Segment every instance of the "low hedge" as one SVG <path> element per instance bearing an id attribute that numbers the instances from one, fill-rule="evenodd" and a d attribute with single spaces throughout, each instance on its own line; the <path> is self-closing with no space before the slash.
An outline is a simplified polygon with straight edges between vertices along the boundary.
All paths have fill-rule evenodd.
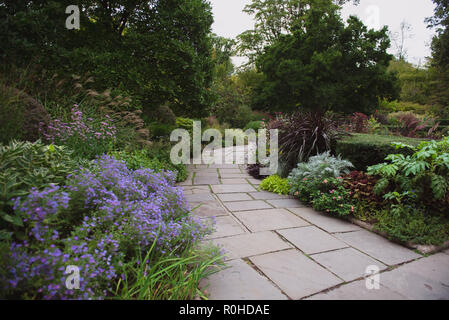
<path id="1" fill-rule="evenodd" d="M 394 136 L 377 135 L 369 134 L 352 134 L 352 135 L 344 138 L 336 142 L 334 153 L 339 154 L 345 159 L 351 161 L 357 170 L 364 171 L 369 166 L 384 162 L 385 158 L 390 154 L 396 153 L 411 154 L 411 152 L 405 149 L 398 150 L 391 144 L 394 142 L 398 142 L 415 146 L 424 140 L 422 139 L 418 139 Z"/>

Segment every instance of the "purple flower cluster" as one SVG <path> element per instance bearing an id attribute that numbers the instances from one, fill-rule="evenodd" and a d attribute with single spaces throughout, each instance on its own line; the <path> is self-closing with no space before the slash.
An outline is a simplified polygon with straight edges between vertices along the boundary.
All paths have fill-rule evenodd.
<path id="1" fill-rule="evenodd" d="M 22 200 L 17 198 L 14 208 L 24 216 L 27 233 L 27 240 L 22 242 L 14 242 L 10 249 L 9 277 L 0 282 L 6 282 L 10 292 L 32 292 L 36 297 L 45 299 L 104 298 L 114 287 L 114 282 L 118 279 L 124 264 L 147 252 L 155 244 L 154 253 L 161 254 L 186 249 L 209 233 L 211 228 L 189 214 L 189 209 L 181 189 L 174 186 L 175 174 L 171 172 L 156 173 L 150 169 L 131 170 L 122 162 L 108 156 L 104 156 L 94 161 L 93 167 L 88 170 L 81 170 L 68 177 L 67 185 L 63 187 L 52 186 L 42 191 L 32 190 L 29 196 Z M 65 285 L 66 278 L 65 269 L 68 265 L 78 266 L 80 270 L 80 290 L 68 290 Z"/>
<path id="2" fill-rule="evenodd" d="M 94 119 L 90 118 L 85 119 L 82 112 L 77 104 L 75 104 L 71 111 L 71 121 L 67 123 L 62 121 L 59 119 L 52 120 L 44 131 L 41 126 L 41 132 L 45 140 L 52 143 L 59 142 L 64 142 L 75 136 L 84 141 L 88 141 L 92 139 L 103 140 L 115 139 L 116 129 L 112 119 L 106 114 L 104 121 L 95 121 Z"/>

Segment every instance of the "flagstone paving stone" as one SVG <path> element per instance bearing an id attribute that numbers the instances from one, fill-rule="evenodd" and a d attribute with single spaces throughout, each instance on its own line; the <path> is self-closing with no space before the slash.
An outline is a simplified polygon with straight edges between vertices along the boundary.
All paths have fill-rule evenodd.
<path id="1" fill-rule="evenodd" d="M 226 216 L 221 216 L 216 218 L 215 231 L 212 235 L 208 236 L 208 239 L 211 239 L 227 237 L 246 233 L 247 232 L 235 219 L 228 215 Z"/>
<path id="2" fill-rule="evenodd" d="M 266 200 L 283 199 L 287 199 L 290 197 L 286 195 L 281 195 L 265 191 L 261 191 L 257 192 L 252 192 L 248 194 L 255 199 L 260 200 Z"/>
<path id="3" fill-rule="evenodd" d="M 193 214 L 202 217 L 216 217 L 226 215 L 228 215 L 227 211 L 216 201 L 212 202 L 201 202 L 197 203 L 193 202 L 190 203 L 190 206 L 193 210 Z"/>
<path id="4" fill-rule="evenodd" d="M 215 221 L 215 232 L 206 238 L 205 243 L 212 242 L 222 247 L 226 255 L 226 263 L 231 267 L 215 274 L 201 282 L 201 286 L 209 284 L 210 299 L 253 299 L 309 299 L 313 300 L 340 299 L 356 300 L 399 299 L 449 299 L 449 248 L 438 254 L 426 257 L 348 222 L 313 210 L 291 196 L 259 191 L 257 185 L 261 182 L 247 174 L 245 165 L 213 162 L 224 158 L 218 152 L 216 157 L 205 157 L 205 164 L 188 165 L 189 175 L 187 181 L 176 184 L 183 191 L 191 208 L 201 205 L 191 213 L 201 218 L 206 225 Z M 379 268 L 380 290 L 370 290 L 364 277 L 368 266 Z M 244 158 L 245 146 L 225 148 L 223 154 Z"/>
<path id="5" fill-rule="evenodd" d="M 260 200 L 250 200 L 252 201 L 247 201 L 229 202 L 225 203 L 225 205 L 230 211 L 234 212 L 251 210 L 272 208 L 272 206 L 271 206 L 265 202 Z"/>
<path id="6" fill-rule="evenodd" d="M 228 262 L 229 268 L 213 275 L 207 280 L 202 281 L 200 285 L 208 291 L 210 299 L 215 300 L 287 300 L 288 298 L 266 278 L 260 274 L 245 262 L 240 259 Z"/>
<path id="7" fill-rule="evenodd" d="M 325 289 L 342 283 L 343 281 L 307 257 L 297 250 L 287 250 L 280 252 L 272 253 L 255 257 L 251 257 L 250 260 L 252 262 L 291 298 L 297 300 L 310 295 L 321 291 Z"/>
<path id="8" fill-rule="evenodd" d="M 343 248 L 343 249 L 327 252 L 312 255 L 311 258 L 344 280 L 348 282 L 365 276 L 368 267 L 373 266 L 377 266 L 379 270 L 383 270 L 387 268 L 387 266 L 352 248 Z"/>
<path id="9" fill-rule="evenodd" d="M 257 179 L 250 178 L 246 179 L 248 180 L 248 182 L 254 185 L 260 185 L 262 181 Z"/>
<path id="10" fill-rule="evenodd" d="M 219 176 L 223 179 L 240 179 L 251 178 L 251 176 L 247 174 L 243 173 L 223 173 Z"/>
<path id="11" fill-rule="evenodd" d="M 273 232 L 266 232 L 252 233 L 243 235 L 239 235 L 225 238 L 215 239 L 214 243 L 225 248 L 226 252 L 226 259 L 231 260 L 239 258 L 243 258 L 286 249 L 292 248 L 292 246 L 284 241 L 277 235 Z"/>
<path id="12" fill-rule="evenodd" d="M 363 230 L 357 226 L 337 218 L 316 211 L 311 208 L 303 207 L 305 208 L 290 208 L 289 210 L 295 214 L 315 225 L 324 230 L 330 233 L 356 231 Z"/>
<path id="13" fill-rule="evenodd" d="M 239 201 L 254 200 L 246 193 L 229 193 L 227 194 L 217 194 L 217 195 L 221 201 L 225 202 L 232 201 Z"/>
<path id="14" fill-rule="evenodd" d="M 254 187 L 248 184 L 249 185 L 212 185 L 211 187 L 213 192 L 216 193 L 234 193 L 251 192 L 256 191 Z"/>
<path id="15" fill-rule="evenodd" d="M 240 174 L 244 173 L 238 168 L 232 169 L 223 169 L 221 168 L 217 170 L 220 172 L 218 173 L 223 174 Z"/>
<path id="16" fill-rule="evenodd" d="M 252 232 L 256 232 L 282 229 L 300 227 L 309 225 L 310 224 L 298 217 L 284 209 L 270 209 L 266 210 L 244 211 L 233 214 Z"/>
<path id="17" fill-rule="evenodd" d="M 311 254 L 344 248 L 349 246 L 348 245 L 329 234 L 321 230 L 314 226 L 308 226 L 306 227 L 296 228 L 277 231 L 280 234 L 289 241 L 302 251 L 307 254 Z"/>
<path id="18" fill-rule="evenodd" d="M 215 184 L 219 184 L 220 182 L 219 178 L 217 177 L 195 177 L 193 180 L 193 184 L 196 185 L 204 185 Z"/>
<path id="19" fill-rule="evenodd" d="M 248 181 L 246 179 L 240 178 L 235 178 L 233 179 L 221 179 L 222 184 L 248 184 Z"/>
<path id="20" fill-rule="evenodd" d="M 194 194 L 186 195 L 185 197 L 187 201 L 192 202 L 205 202 L 214 201 L 216 200 L 213 195 L 212 193 L 197 193 L 199 194 Z"/>
<path id="21" fill-rule="evenodd" d="M 304 207 L 304 206 L 299 200 L 293 199 L 278 199 L 276 200 L 267 200 L 267 202 L 277 208 L 289 208 Z"/>
<path id="22" fill-rule="evenodd" d="M 409 263 L 389 272 L 382 273 L 380 279 L 380 283 L 391 290 L 405 296 L 410 299 L 417 300 L 449 300 L 449 256 L 442 253 L 438 253 L 429 257 Z"/>
<path id="23" fill-rule="evenodd" d="M 336 234 L 338 238 L 355 248 L 388 265 L 394 265 L 413 260 L 422 256 L 413 251 L 404 247 L 389 241 L 382 237 L 366 230 L 346 233 Z"/>
<path id="24" fill-rule="evenodd" d="M 381 285 L 380 284 L 379 289 L 368 289 L 366 285 L 366 279 L 349 283 L 334 289 L 321 293 L 312 296 L 305 299 L 306 300 L 406 300 L 406 297 Z"/>
<path id="25" fill-rule="evenodd" d="M 187 186 L 183 187 L 185 195 L 186 194 L 194 194 L 207 193 L 211 193 L 211 188 L 210 190 L 209 186 Z"/>

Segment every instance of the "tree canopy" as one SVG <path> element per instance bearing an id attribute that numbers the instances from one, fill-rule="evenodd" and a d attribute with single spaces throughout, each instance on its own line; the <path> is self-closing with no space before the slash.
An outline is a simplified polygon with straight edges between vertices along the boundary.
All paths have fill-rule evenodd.
<path id="1" fill-rule="evenodd" d="M 76 0 L 30 0 L 26 1 L 8 0 L 0 0 L 0 40 L 2 44 L 0 55 L 6 62 L 25 66 L 31 62 L 40 65 L 45 69 L 79 74 L 87 72 L 95 78 L 98 89 L 120 88 L 129 92 L 148 108 L 170 101 L 179 113 L 200 116 L 206 114 L 212 97 L 209 89 L 211 85 L 213 66 L 210 33 L 213 20 L 210 4 L 205 0 L 178 1 L 174 0 Z M 65 28 L 65 21 L 68 16 L 65 12 L 66 7 L 73 4 L 79 5 L 81 13 L 81 30 L 69 30 Z"/>
<path id="2" fill-rule="evenodd" d="M 257 68 L 265 74 L 265 80 L 259 87 L 255 106 L 259 109 L 285 111 L 295 111 L 300 108 L 313 109 L 330 109 L 343 112 L 367 112 L 376 107 L 379 98 L 392 98 L 398 95 L 395 76 L 386 71 L 392 56 L 386 52 L 390 44 L 386 27 L 379 31 L 369 30 L 357 17 L 351 16 L 345 25 L 339 14 L 339 7 L 328 1 L 318 1 L 307 10 L 304 19 L 296 20 L 291 28 L 293 34 L 281 35 L 257 60 Z"/>
<path id="3" fill-rule="evenodd" d="M 311 4 L 318 5 L 312 0 L 252 0 L 250 4 L 246 5 L 243 11 L 248 14 L 254 16 L 255 24 L 254 29 L 245 31 L 237 37 L 238 41 L 237 52 L 241 55 L 248 57 L 248 65 L 252 65 L 260 54 L 262 54 L 264 48 L 271 45 L 283 34 L 287 34 L 291 32 L 291 27 L 296 20 L 304 19 L 307 10 Z M 332 1 L 337 5 L 342 5 L 351 0 L 336 0 Z M 358 4 L 359 0 L 352 0 L 354 4 Z"/>

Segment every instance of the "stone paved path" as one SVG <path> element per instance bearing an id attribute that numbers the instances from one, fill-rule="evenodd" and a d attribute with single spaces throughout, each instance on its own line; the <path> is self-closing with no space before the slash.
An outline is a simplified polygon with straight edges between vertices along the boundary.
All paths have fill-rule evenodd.
<path id="1" fill-rule="evenodd" d="M 259 181 L 246 174 L 245 165 L 228 164 L 216 165 L 211 158 L 206 160 L 207 164 L 189 165 L 189 179 L 181 185 L 192 208 L 196 207 L 194 214 L 206 219 L 216 217 L 216 231 L 208 240 L 223 247 L 226 252 L 227 268 L 212 276 L 204 283 L 212 300 L 245 299 L 263 300 L 295 299 L 449 299 L 449 250 L 425 257 L 352 224 L 317 212 L 305 206 L 296 199 L 258 190 Z M 366 285 L 365 273 L 368 266 L 374 266 L 380 270 L 380 288 L 369 290 Z M 228 154 L 244 157 L 244 147 L 223 150 Z"/>

